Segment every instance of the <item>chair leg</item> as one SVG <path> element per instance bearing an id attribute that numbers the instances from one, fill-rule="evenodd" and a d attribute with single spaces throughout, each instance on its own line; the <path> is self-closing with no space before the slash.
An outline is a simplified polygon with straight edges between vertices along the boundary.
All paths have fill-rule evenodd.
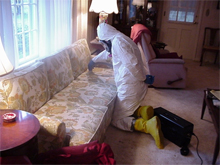
<path id="1" fill-rule="evenodd" d="M 218 133 L 216 140 L 215 149 L 214 150 L 214 154 L 212 162 L 213 165 L 216 163 L 217 157 L 219 153 L 219 135 Z"/>
<path id="2" fill-rule="evenodd" d="M 206 91 L 204 91 L 204 95 L 203 102 L 201 115 L 201 119 L 203 119 L 204 114 L 206 107 L 206 101 L 205 100 L 207 96 L 206 95 Z"/>
<path id="3" fill-rule="evenodd" d="M 215 57 L 214 65 L 215 64 L 216 64 L 217 59 L 219 52 L 217 50 Z"/>
<path id="4" fill-rule="evenodd" d="M 200 60 L 200 66 L 202 66 L 203 58 L 204 52 L 206 51 L 202 50 L 202 52 Z"/>

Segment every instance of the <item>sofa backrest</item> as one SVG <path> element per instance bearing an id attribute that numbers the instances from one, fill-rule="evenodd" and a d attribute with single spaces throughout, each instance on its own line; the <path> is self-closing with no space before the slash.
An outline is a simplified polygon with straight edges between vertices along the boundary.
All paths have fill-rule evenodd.
<path id="1" fill-rule="evenodd" d="M 80 75 L 87 70 L 91 57 L 90 51 L 86 39 L 81 39 L 72 44 L 61 51 L 53 55 L 40 60 L 33 65 L 15 71 L 8 75 L 1 78 L 0 81 L 0 109 L 18 109 L 27 111 L 33 113 L 37 110 L 46 102 L 57 93 L 67 86 L 76 78 Z"/>
<path id="2" fill-rule="evenodd" d="M 45 63 L 47 70 L 48 77 L 50 88 L 50 92 L 52 98 L 57 92 L 58 92 L 64 88 L 80 75 L 87 70 L 88 66 L 89 61 L 90 62 L 91 58 L 91 54 L 86 40 L 84 39 L 80 39 L 75 42 L 58 53 L 55 54 L 49 57 L 48 57 L 41 60 Z"/>
<path id="3" fill-rule="evenodd" d="M 42 62 L 38 62 L 28 67 L 27 68 L 20 71 L 16 71 L 8 75 L 1 79 L 0 80 L 0 109 L 18 109 L 33 113 L 37 110 L 50 99 L 49 82 L 48 84 L 47 73 L 45 66 Z"/>
<path id="4" fill-rule="evenodd" d="M 68 52 L 67 54 L 66 49 L 63 50 L 53 55 L 43 59 L 42 60 L 45 64 L 47 71 L 48 78 L 50 90 L 51 97 L 53 97 L 56 93 L 60 91 L 72 82 L 74 78 L 73 79 L 73 74 L 69 57 Z"/>
<path id="5" fill-rule="evenodd" d="M 69 55 L 71 63 L 72 70 L 74 78 L 75 79 L 84 72 L 88 69 L 88 63 L 90 62 L 91 58 L 91 53 L 87 43 L 86 39 L 82 39 L 78 40 L 71 45 L 65 49 L 66 51 Z"/>

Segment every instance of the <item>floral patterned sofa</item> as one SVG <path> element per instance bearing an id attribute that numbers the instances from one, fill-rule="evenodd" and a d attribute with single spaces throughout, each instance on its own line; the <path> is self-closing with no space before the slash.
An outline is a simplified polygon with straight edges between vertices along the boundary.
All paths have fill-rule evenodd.
<path id="1" fill-rule="evenodd" d="M 34 114 L 39 119 L 41 126 L 38 136 L 39 152 L 43 152 L 65 146 L 65 144 L 71 146 L 83 144 L 96 140 L 102 141 L 106 130 L 110 123 L 112 115 L 114 103 L 117 94 L 117 90 L 114 81 L 113 71 L 112 68 L 95 68 L 92 72 L 87 70 L 88 64 L 92 57 L 86 40 L 82 39 L 77 41 L 68 47 L 52 56 L 40 60 L 28 67 L 16 71 L 0 79 L 0 109 L 20 109 Z"/>

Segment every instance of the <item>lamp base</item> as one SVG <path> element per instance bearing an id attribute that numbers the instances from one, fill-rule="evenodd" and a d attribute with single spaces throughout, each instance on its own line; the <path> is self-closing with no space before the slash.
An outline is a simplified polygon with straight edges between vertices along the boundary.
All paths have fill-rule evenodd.
<path id="1" fill-rule="evenodd" d="M 105 22 L 103 23 L 108 23 L 107 18 L 108 18 L 108 14 L 104 12 L 100 12 L 99 15 L 99 24 Z"/>

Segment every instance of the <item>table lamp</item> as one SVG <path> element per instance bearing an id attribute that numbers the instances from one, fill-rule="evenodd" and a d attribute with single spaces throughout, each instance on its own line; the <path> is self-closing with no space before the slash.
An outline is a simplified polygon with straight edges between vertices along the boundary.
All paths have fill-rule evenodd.
<path id="1" fill-rule="evenodd" d="M 92 0 L 91 7 L 90 5 L 89 11 L 92 12 L 99 13 L 99 24 L 104 22 L 107 23 L 108 14 L 110 14 L 114 12 L 116 14 L 118 13 L 117 0 Z"/>
<path id="2" fill-rule="evenodd" d="M 1 55 L 0 60 L 0 77 L 5 75 L 13 71 L 13 66 L 9 60 L 5 52 L 2 44 L 1 37 L 0 38 L 0 57 Z"/>
<path id="3" fill-rule="evenodd" d="M 148 11 L 151 7 L 152 9 L 152 3 L 150 1 L 147 5 L 147 6 Z"/>
<path id="4" fill-rule="evenodd" d="M 145 0 L 133 0 L 132 4 L 136 6 L 144 6 Z"/>

